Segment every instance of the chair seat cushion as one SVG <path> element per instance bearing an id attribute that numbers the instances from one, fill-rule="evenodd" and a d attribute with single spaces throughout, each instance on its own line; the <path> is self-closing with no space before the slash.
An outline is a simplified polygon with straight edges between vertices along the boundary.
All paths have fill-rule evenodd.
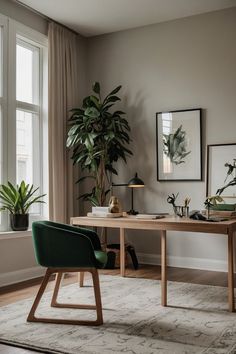
<path id="1" fill-rule="evenodd" d="M 102 251 L 94 251 L 95 257 L 98 262 L 98 267 L 100 268 L 104 268 L 107 262 L 107 253 Z"/>

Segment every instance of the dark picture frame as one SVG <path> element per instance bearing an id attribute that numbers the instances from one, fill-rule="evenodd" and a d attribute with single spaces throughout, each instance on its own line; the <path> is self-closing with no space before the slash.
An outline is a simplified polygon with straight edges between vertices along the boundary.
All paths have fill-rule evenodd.
<path id="1" fill-rule="evenodd" d="M 176 110 L 156 113 L 156 146 L 157 168 L 157 181 L 202 181 L 202 108 L 196 108 L 194 109 Z"/>
<path id="2" fill-rule="evenodd" d="M 206 181 L 206 197 L 215 195 L 218 189 L 223 187 L 227 182 L 225 181 L 227 173 L 227 167 L 224 167 L 225 163 L 231 163 L 236 157 L 236 143 L 229 143 L 225 144 L 211 144 L 207 145 L 207 158 Z M 223 199 L 228 198 L 232 198 L 236 200 L 236 186 L 229 186 L 221 195 Z M 227 181 L 230 181 L 231 177 L 229 175 Z"/>

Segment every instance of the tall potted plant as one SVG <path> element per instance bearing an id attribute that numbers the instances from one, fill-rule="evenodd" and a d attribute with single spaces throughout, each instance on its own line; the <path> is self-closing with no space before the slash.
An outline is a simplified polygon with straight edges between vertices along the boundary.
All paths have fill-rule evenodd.
<path id="1" fill-rule="evenodd" d="M 17 231 L 23 231 L 28 229 L 29 221 L 29 214 L 28 214 L 30 206 L 35 203 L 45 203 L 40 200 L 46 194 L 35 196 L 35 194 L 39 188 L 34 189 L 33 185 L 26 184 L 23 180 L 19 185 L 14 186 L 13 184 L 9 182 L 5 186 L 4 184 L 0 185 L 0 199 L 2 207 L 1 206 L 0 211 L 8 210 L 10 213 L 10 221 L 12 230 Z"/>
<path id="2" fill-rule="evenodd" d="M 122 158 L 126 163 L 126 157 L 133 154 L 127 147 L 130 142 L 129 132 L 130 128 L 128 123 L 124 116 L 125 112 L 118 110 L 111 112 L 111 110 L 117 101 L 121 99 L 116 95 L 122 87 L 118 86 L 102 99 L 101 95 L 100 84 L 96 82 L 92 85 L 93 94 L 84 98 L 82 107 L 73 109 L 69 123 L 70 127 L 67 140 L 67 147 L 73 149 L 72 159 L 74 164 L 79 164 L 82 170 L 87 171 L 90 175 L 81 177 L 77 182 L 78 184 L 87 178 L 91 178 L 95 181 L 91 191 L 83 194 L 79 197 L 86 201 L 90 201 L 93 205 L 104 205 L 106 200 L 106 196 L 109 191 L 109 187 L 111 184 L 111 174 L 119 174 L 112 164 Z"/>

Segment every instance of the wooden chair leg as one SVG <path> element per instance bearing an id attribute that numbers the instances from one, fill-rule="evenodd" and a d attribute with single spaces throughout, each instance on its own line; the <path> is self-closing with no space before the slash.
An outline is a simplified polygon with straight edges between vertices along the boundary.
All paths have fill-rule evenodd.
<path id="1" fill-rule="evenodd" d="M 94 289 L 95 300 L 97 313 L 97 320 L 98 324 L 103 324 L 102 304 L 101 300 L 101 296 L 99 278 L 97 269 L 95 269 L 91 272 L 92 274 Z"/>
<path id="2" fill-rule="evenodd" d="M 35 322 L 52 323 L 59 324 L 82 325 L 90 325 L 95 326 L 103 324 L 103 320 L 101 298 L 98 273 L 97 269 L 90 268 L 85 271 L 92 273 L 94 289 L 95 301 L 95 305 L 78 304 L 57 303 L 57 297 L 59 290 L 62 277 L 64 272 L 68 272 L 70 270 L 66 269 L 59 271 L 59 269 L 47 269 L 46 273 L 35 299 L 33 305 L 27 318 L 27 322 Z M 58 273 L 56 279 L 55 286 L 51 303 L 53 307 L 66 308 L 87 309 L 92 310 L 96 310 L 97 316 L 97 320 L 74 320 L 58 318 L 42 318 L 35 317 L 35 312 L 38 306 L 46 287 L 51 276 L 54 272 Z"/>
<path id="3" fill-rule="evenodd" d="M 63 277 L 63 273 L 60 272 L 56 274 L 55 283 L 55 285 L 52 298 L 51 302 L 51 306 L 53 307 L 57 307 L 57 298 L 61 283 L 61 281 Z"/>
<path id="4" fill-rule="evenodd" d="M 83 287 L 84 285 L 84 272 L 80 272 L 78 273 L 79 283 L 80 287 Z"/>
<path id="5" fill-rule="evenodd" d="M 48 269 L 47 269 L 44 277 L 37 294 L 27 319 L 28 322 L 34 322 L 38 319 L 35 316 L 35 312 L 43 295 L 50 278 L 52 271 Z"/>

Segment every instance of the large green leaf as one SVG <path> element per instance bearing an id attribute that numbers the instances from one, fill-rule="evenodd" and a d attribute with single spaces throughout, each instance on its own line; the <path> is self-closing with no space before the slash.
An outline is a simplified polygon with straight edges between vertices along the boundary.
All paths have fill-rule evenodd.
<path id="1" fill-rule="evenodd" d="M 123 86 L 120 85 L 118 86 L 113 90 L 112 90 L 108 96 L 115 95 L 117 92 L 118 94 L 118 92 L 121 88 Z"/>
<path id="2" fill-rule="evenodd" d="M 99 82 L 94 82 L 92 86 L 93 91 L 98 94 L 100 94 L 100 86 Z"/>
<path id="3" fill-rule="evenodd" d="M 85 111 L 85 115 L 91 118 L 97 118 L 99 115 L 99 110 L 98 112 L 97 108 L 93 107 L 87 107 Z"/>
<path id="4" fill-rule="evenodd" d="M 90 97 L 91 102 L 93 102 L 96 107 L 99 108 L 100 104 L 99 100 L 96 96 L 92 95 Z"/>
<path id="5" fill-rule="evenodd" d="M 3 191 L 5 195 L 6 196 L 10 199 L 9 200 L 13 202 L 13 204 L 15 200 L 15 196 L 14 194 L 8 186 L 2 185 L 1 186 Z"/>
<path id="6" fill-rule="evenodd" d="M 108 103 L 113 102 L 113 103 L 121 100 L 120 99 L 118 96 L 110 96 L 104 100 L 103 104 L 106 106 Z"/>

